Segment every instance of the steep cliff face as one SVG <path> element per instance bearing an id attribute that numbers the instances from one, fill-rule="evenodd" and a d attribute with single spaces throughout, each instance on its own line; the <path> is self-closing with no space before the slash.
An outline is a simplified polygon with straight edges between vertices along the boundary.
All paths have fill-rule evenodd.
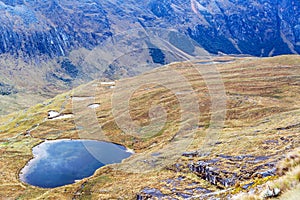
<path id="1" fill-rule="evenodd" d="M 249 54 L 257 56 L 269 56 L 290 53 L 299 53 L 299 45 L 300 37 L 299 33 L 300 15 L 300 1 L 290 0 L 267 1 L 257 0 L 244 1 L 238 0 L 228 0 L 226 1 L 192 1 L 194 11 L 205 20 L 206 24 L 200 24 L 193 28 L 189 29 L 189 34 L 200 43 L 213 53 L 220 51 L 227 53 L 240 53 Z M 228 41 L 232 43 L 231 45 Z M 228 43 L 228 45 L 223 44 Z"/>
<path id="2" fill-rule="evenodd" d="M 0 18 L 1 22 L 0 29 L 0 53 L 9 53 L 18 56 L 31 57 L 41 55 L 48 55 L 49 57 L 64 56 L 71 50 L 80 47 L 90 49 L 99 44 L 104 39 L 111 34 L 109 31 L 109 25 L 106 14 L 99 1 L 40 1 L 32 0 L 26 1 L 18 0 L 16 1 L 6 0 L 0 2 Z"/>
<path id="3" fill-rule="evenodd" d="M 280 0 L 276 1 L 266 0 L 250 0 L 246 1 L 236 0 L 192 0 L 188 2 L 179 0 L 165 1 L 152 0 L 147 4 L 147 8 L 157 17 L 167 23 L 169 23 L 178 27 L 195 40 L 207 50 L 212 53 L 216 53 L 221 52 L 231 54 L 248 54 L 258 56 L 271 56 L 280 54 L 295 53 L 300 53 L 300 37 L 299 33 L 300 23 L 300 2 L 295 0 Z"/>
<path id="4" fill-rule="evenodd" d="M 71 50 L 81 47 L 89 49 L 101 44 L 101 42 L 111 36 L 127 29 L 141 27 L 152 27 L 169 29 L 174 28 L 190 36 L 211 53 L 248 54 L 259 56 L 270 56 L 279 54 L 294 53 L 300 53 L 300 2 L 295 0 L 251 0 L 247 1 L 235 0 L 193 0 L 189 1 L 177 0 L 144 0 L 140 1 L 132 0 L 125 1 L 121 0 L 110 1 L 88 0 L 81 1 L 55 0 L 46 1 L 38 0 L 1 0 L 0 5 L 0 18 L 1 22 L 0 29 L 0 53 L 8 53 L 19 56 L 33 56 L 45 54 L 51 57 L 68 55 Z"/>

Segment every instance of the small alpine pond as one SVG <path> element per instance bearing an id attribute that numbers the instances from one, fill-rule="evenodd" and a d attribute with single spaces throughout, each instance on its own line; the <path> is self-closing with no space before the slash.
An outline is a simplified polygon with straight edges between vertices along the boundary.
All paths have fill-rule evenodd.
<path id="1" fill-rule="evenodd" d="M 119 163 L 124 159 L 129 157 L 133 152 L 120 145 L 112 143 L 92 140 L 77 140 L 63 139 L 61 140 L 45 141 L 32 149 L 33 155 L 34 156 L 20 172 L 20 180 L 28 184 L 44 188 L 52 188 L 74 183 L 76 181 L 92 175 L 99 168 L 108 164 Z"/>

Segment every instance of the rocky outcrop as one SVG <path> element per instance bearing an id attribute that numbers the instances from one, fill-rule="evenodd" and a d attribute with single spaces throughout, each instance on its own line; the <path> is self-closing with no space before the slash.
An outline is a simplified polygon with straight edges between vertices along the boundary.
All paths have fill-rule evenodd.
<path id="1" fill-rule="evenodd" d="M 230 173 L 230 172 L 222 173 L 220 169 L 212 167 L 209 166 L 209 164 L 203 161 L 199 161 L 196 163 L 191 163 L 189 166 L 190 170 L 195 173 L 203 179 L 211 183 L 211 184 L 220 186 L 225 187 L 233 186 L 235 183 L 236 175 Z M 225 176 L 224 178 L 224 175 L 232 175 L 230 176 Z M 222 176 L 223 174 L 223 178 Z"/>
<path id="2" fill-rule="evenodd" d="M 232 186 L 241 181 L 249 180 L 254 177 L 261 178 L 272 176 L 276 176 L 276 163 L 278 159 L 273 160 L 272 156 L 262 156 L 244 155 L 236 156 L 222 155 L 218 155 L 218 157 L 213 159 L 205 160 L 200 160 L 196 162 L 192 162 L 188 164 L 189 170 L 194 173 L 198 176 L 214 185 L 215 185 L 221 188 L 227 188 Z M 194 154 L 188 153 L 184 153 L 183 156 L 190 157 L 190 159 L 193 154 L 193 158 L 198 157 Z M 248 188 L 250 186 L 244 186 Z"/>
<path id="3" fill-rule="evenodd" d="M 295 0 L 263 1 L 257 0 L 247 1 L 233 0 L 221 1 L 218 0 L 214 1 L 194 1 L 194 10 L 205 20 L 206 24 L 200 24 L 189 30 L 189 35 L 212 52 L 216 53 L 220 51 L 227 53 L 238 53 L 249 54 L 257 56 L 266 56 L 290 53 L 300 53 L 300 48 L 299 44 L 300 40 L 299 29 L 300 2 Z"/>
<path id="4" fill-rule="evenodd" d="M 69 5 L 67 1 L 38 1 L 30 0 L 25 2 L 21 0 L 15 1 L 10 0 L 0 1 L 0 18 L 1 22 L 0 29 L 0 53 L 8 53 L 20 57 L 35 57 L 41 55 L 46 55 L 50 57 L 66 56 L 70 50 L 82 47 L 90 49 L 101 43 L 106 38 L 112 34 L 109 31 L 109 24 L 104 10 L 98 1 L 76 1 Z"/>
<path id="5" fill-rule="evenodd" d="M 14 86 L 4 83 L 0 82 L 0 95 L 5 95 L 3 96 L 8 95 L 14 94 L 18 92 L 17 89 L 14 88 Z"/>

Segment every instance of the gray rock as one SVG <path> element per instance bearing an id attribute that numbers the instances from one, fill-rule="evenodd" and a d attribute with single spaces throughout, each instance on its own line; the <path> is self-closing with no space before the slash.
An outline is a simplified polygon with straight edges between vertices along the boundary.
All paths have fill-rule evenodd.
<path id="1" fill-rule="evenodd" d="M 272 188 L 274 189 L 269 188 L 264 191 L 263 192 L 261 196 L 264 198 L 267 198 L 276 197 L 280 194 L 281 190 L 277 188 Z"/>
<path id="2" fill-rule="evenodd" d="M 160 190 L 153 188 L 147 188 L 143 189 L 138 195 L 137 193 L 137 198 L 135 199 L 140 200 L 141 200 L 153 198 L 161 198 L 165 196 Z"/>

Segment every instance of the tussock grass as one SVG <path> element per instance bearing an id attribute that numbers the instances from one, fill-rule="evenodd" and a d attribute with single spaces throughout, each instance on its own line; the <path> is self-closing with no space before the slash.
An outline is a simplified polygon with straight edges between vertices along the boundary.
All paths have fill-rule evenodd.
<path id="1" fill-rule="evenodd" d="M 220 154 L 235 156 L 248 154 L 260 156 L 271 155 L 276 158 L 289 151 L 300 143 L 298 127 L 284 128 L 299 122 L 300 104 L 299 86 L 296 75 L 300 73 L 299 68 L 300 56 L 282 56 L 280 57 L 260 59 L 240 58 L 231 63 L 218 64 L 217 67 L 221 74 L 228 97 L 225 127 L 216 139 L 219 143 L 213 146 L 211 157 Z M 185 169 L 178 172 L 169 166 L 159 171 L 148 173 L 131 173 L 113 170 L 108 166 L 100 169 L 92 176 L 74 184 L 50 190 L 41 189 L 26 185 L 16 193 L 13 186 L 2 186 L 7 185 L 20 184 L 18 178 L 18 172 L 31 157 L 31 148 L 46 139 L 71 138 L 78 138 L 76 127 L 73 119 L 51 121 L 47 120 L 47 114 L 50 109 L 67 114 L 72 113 L 72 95 L 88 97 L 94 95 L 89 89 L 89 84 L 85 84 L 69 93 L 65 93 L 43 103 L 32 107 L 26 111 L 14 113 L 0 118 L 0 170 L 5 173 L 0 173 L 0 198 L 7 195 L 13 199 L 29 199 L 42 198 L 71 199 L 76 196 L 80 199 L 134 199 L 139 191 L 146 187 L 157 188 L 170 196 L 175 196 L 171 189 L 166 188 L 165 180 L 185 176 L 186 178 L 175 187 L 181 191 L 190 188 L 189 184 L 195 183 L 199 186 L 208 188 L 214 191 L 218 189 L 193 174 L 189 174 L 186 165 L 195 158 L 186 158 L 175 161 Z M 102 105 L 95 110 L 99 126 L 110 141 L 122 144 L 135 150 L 135 152 L 154 151 L 167 145 L 180 127 L 180 106 L 174 94 L 165 88 L 147 85 L 135 91 L 130 101 L 130 114 L 136 123 L 143 126 L 150 124 L 149 109 L 153 105 L 159 104 L 165 108 L 167 115 L 166 123 L 162 130 L 156 134 L 148 134 L 152 137 L 140 138 L 124 133 L 117 125 L 111 111 L 112 107 L 111 100 L 112 90 L 102 87 L 97 90 L 96 102 Z M 207 86 L 205 82 L 197 70 L 186 63 L 169 65 L 184 76 L 190 83 L 199 100 L 199 113 L 200 119 L 193 143 L 187 151 L 198 150 L 205 142 L 205 131 L 209 126 L 211 100 Z M 278 166 L 280 178 L 272 186 L 287 191 L 293 188 L 299 181 L 300 172 L 299 165 L 299 151 L 288 155 Z M 237 161 L 224 163 L 218 167 L 238 173 L 238 165 L 247 167 L 244 169 L 255 173 L 256 164 L 252 165 Z M 248 183 L 254 180 L 255 186 L 272 182 L 266 179 L 249 177 Z M 247 195 L 244 199 L 260 199 L 259 195 Z M 269 140 L 275 142 L 270 144 L 265 142 Z M 25 134 L 30 129 L 31 135 Z M 180 88 L 181 84 L 175 85 Z"/>
<path id="2" fill-rule="evenodd" d="M 292 169 L 297 166 L 300 165 L 300 149 L 293 152 L 289 153 L 283 161 L 281 161 L 277 168 L 277 172 L 279 176 L 283 176 L 284 175 Z"/>
<path id="3" fill-rule="evenodd" d="M 287 156 L 284 160 L 280 162 L 277 168 L 278 169 L 278 173 L 281 177 L 277 180 L 271 183 L 272 187 L 276 187 L 280 189 L 281 189 L 281 191 L 285 192 L 296 187 L 300 182 L 300 149 L 297 149 L 297 150 L 290 153 Z"/>

